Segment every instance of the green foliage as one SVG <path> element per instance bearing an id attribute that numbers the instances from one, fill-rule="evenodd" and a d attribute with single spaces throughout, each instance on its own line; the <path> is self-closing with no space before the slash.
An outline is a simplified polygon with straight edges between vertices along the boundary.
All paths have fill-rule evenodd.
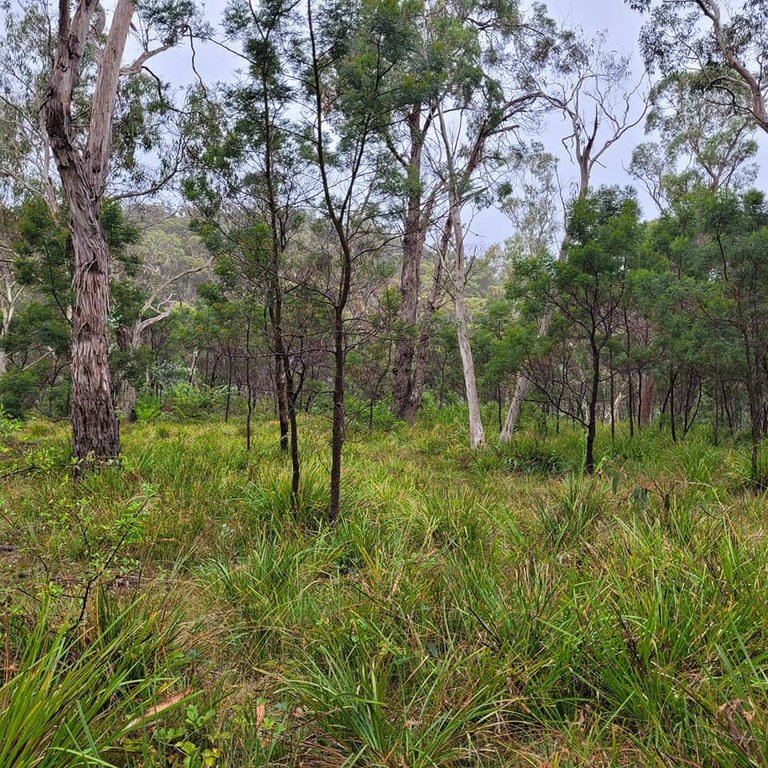
<path id="1" fill-rule="evenodd" d="M 539 510 L 538 514 L 543 533 L 547 541 L 547 548 L 557 552 L 564 546 L 573 546 L 584 540 L 585 536 L 595 520 L 601 516 L 606 505 L 606 494 L 603 486 L 587 479 L 575 479 L 569 475 L 565 481 L 562 496 L 556 503 Z"/>
<path id="2" fill-rule="evenodd" d="M 173 616 L 150 612 L 139 604 L 121 609 L 102 601 L 97 623 L 88 633 L 66 625 L 56 630 L 54 607 L 45 604 L 34 617 L 30 627 L 15 621 L 18 630 L 10 642 L 15 663 L 0 690 L 0 731 L 4 736 L 0 745 L 0 762 L 5 765 L 76 766 L 111 766 L 123 749 L 123 744 L 148 718 L 147 712 L 158 699 L 179 661 L 173 646 L 177 630 Z"/>
<path id="3" fill-rule="evenodd" d="M 162 412 L 162 403 L 160 398 L 144 395 L 137 398 L 135 409 L 136 420 L 140 422 L 148 421 L 152 421 L 158 418 Z"/>
<path id="4" fill-rule="evenodd" d="M 500 454 L 509 470 L 532 474 L 538 473 L 549 474 L 560 474 L 565 468 L 565 457 L 548 441 L 537 435 L 518 431 L 508 443 L 502 445 L 499 449 Z"/>
<path id="5" fill-rule="evenodd" d="M 14 418 L 23 418 L 28 410 L 37 402 L 40 386 L 40 375 L 32 369 L 27 371 L 11 371 L 0 378 L 0 405 L 5 413 Z"/>
<path id="6" fill-rule="evenodd" d="M 180 421 L 200 419 L 223 413 L 224 405 L 227 396 L 226 387 L 213 387 L 197 386 L 186 383 L 177 383 L 168 388 L 164 397 L 165 406 L 170 417 Z"/>

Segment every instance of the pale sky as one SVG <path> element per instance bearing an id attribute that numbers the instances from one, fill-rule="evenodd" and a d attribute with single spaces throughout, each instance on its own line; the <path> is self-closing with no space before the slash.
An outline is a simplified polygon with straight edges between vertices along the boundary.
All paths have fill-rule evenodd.
<path id="1" fill-rule="evenodd" d="M 632 57 L 633 83 L 643 75 L 643 67 L 639 51 L 638 37 L 644 19 L 641 15 L 630 10 L 623 0 L 550 0 L 546 3 L 551 15 L 558 21 L 572 27 L 581 27 L 588 36 L 605 30 L 607 37 L 606 49 Z M 629 163 L 634 146 L 647 139 L 642 122 L 628 133 L 604 154 L 602 166 L 594 169 L 592 180 L 593 187 L 603 184 L 634 185 L 632 179 L 624 170 Z M 469 243 L 481 250 L 493 243 L 501 242 L 513 233 L 513 227 L 506 217 L 494 208 L 477 213 L 472 219 Z M 216 46 L 198 46 L 196 60 L 197 70 L 205 82 L 229 79 L 240 64 L 236 58 Z M 553 115 L 539 139 L 547 149 L 560 158 L 559 173 L 563 181 L 574 178 L 573 167 L 561 143 L 561 139 L 569 133 L 568 125 Z M 188 48 L 181 47 L 160 57 L 155 64 L 156 70 L 169 80 L 191 82 L 194 78 Z M 227 0 L 209 0 L 205 7 L 206 16 L 215 25 L 219 20 Z M 757 140 L 761 148 L 757 161 L 762 168 L 768 167 L 768 136 L 758 133 Z M 656 207 L 638 187 L 638 191 L 645 218 L 657 215 Z"/>
<path id="2" fill-rule="evenodd" d="M 644 70 L 637 43 L 642 23 L 642 16 L 630 10 L 622 0 L 551 0 L 546 4 L 550 14 L 559 22 L 573 28 L 581 27 L 588 36 L 605 31 L 607 35 L 606 50 L 613 50 L 622 55 L 632 55 L 633 83 L 640 79 Z M 604 184 L 632 184 L 632 178 L 623 170 L 629 163 L 634 146 L 646 139 L 642 123 L 628 132 L 604 154 L 602 165 L 595 168 L 591 181 L 593 186 Z M 478 249 L 502 241 L 513 234 L 513 227 L 505 216 L 494 210 L 480 211 L 475 217 L 472 226 Z M 562 145 L 562 138 L 570 133 L 569 125 L 554 115 L 540 139 L 547 149 L 560 158 L 559 173 L 563 181 L 575 179 L 574 169 Z M 641 203 L 645 216 L 653 216 L 656 212 L 654 204 L 641 194 Z M 638 111 L 642 112 L 642 106 L 638 106 Z"/>

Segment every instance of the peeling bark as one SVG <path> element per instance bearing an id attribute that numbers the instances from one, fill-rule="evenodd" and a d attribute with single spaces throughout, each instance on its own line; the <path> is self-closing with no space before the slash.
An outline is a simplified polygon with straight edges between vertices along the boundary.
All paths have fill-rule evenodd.
<path id="1" fill-rule="evenodd" d="M 78 465 L 103 463 L 117 457 L 120 451 L 119 425 L 114 407 L 108 362 L 109 250 L 99 218 L 111 148 L 112 121 L 122 58 L 134 8 L 133 0 L 118 0 L 105 46 L 98 56 L 98 70 L 92 103 L 90 123 L 84 148 L 76 139 L 71 107 L 94 14 L 102 9 L 96 0 L 80 0 L 71 16 L 68 0 L 60 0 L 57 47 L 49 92 L 44 107 L 45 123 L 70 214 L 70 230 L 74 254 L 72 333 L 71 351 L 72 379 L 71 407 L 72 451 Z"/>

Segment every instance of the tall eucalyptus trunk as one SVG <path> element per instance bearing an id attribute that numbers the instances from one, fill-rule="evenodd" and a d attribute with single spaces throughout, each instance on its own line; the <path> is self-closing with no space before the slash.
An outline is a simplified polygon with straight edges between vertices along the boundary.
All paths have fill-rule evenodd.
<path id="1" fill-rule="evenodd" d="M 49 92 L 44 107 L 46 127 L 70 214 L 70 230 L 74 255 L 71 357 L 71 398 L 72 452 L 78 466 L 101 463 L 115 458 L 120 454 L 119 425 L 113 401 L 108 360 L 109 267 L 110 255 L 100 216 L 111 149 L 113 115 L 123 54 L 134 8 L 133 0 L 118 0 L 105 46 L 100 52 L 89 127 L 84 148 L 76 141 L 72 110 L 74 92 L 81 74 L 82 63 L 95 12 L 104 13 L 96 0 L 79 0 L 72 16 L 68 0 L 60 0 L 57 47 Z"/>
<path id="2" fill-rule="evenodd" d="M 424 205 L 422 183 L 422 160 L 426 129 L 431 121 L 428 116 L 425 127 L 422 121 L 422 105 L 416 104 L 405 120 L 409 128 L 410 148 L 406 163 L 407 167 L 407 198 L 404 222 L 402 267 L 399 286 L 400 300 L 399 318 L 401 327 L 395 345 L 393 372 L 393 413 L 399 418 L 412 423 L 420 406 L 423 389 L 417 383 L 418 350 L 428 325 L 423 324 L 419 327 L 418 316 L 421 280 L 421 269 L 427 232 L 434 200 L 434 195 Z"/>

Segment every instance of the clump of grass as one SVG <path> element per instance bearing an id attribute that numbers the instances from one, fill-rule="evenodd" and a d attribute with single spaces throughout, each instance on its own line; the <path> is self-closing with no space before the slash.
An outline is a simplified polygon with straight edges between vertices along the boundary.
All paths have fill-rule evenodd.
<path id="1" fill-rule="evenodd" d="M 13 658 L 12 666 L 6 668 L 6 679 L 0 690 L 0 766 L 108 766 L 123 753 L 124 741 L 144 723 L 173 680 L 172 675 L 180 663 L 173 646 L 178 625 L 172 614 L 150 613 L 137 604 L 119 611 L 102 608 L 96 623 L 85 629 L 62 623 L 51 606 L 44 604 L 27 627 L 24 622 L 14 622 L 17 629 L 7 647 Z M 181 702 L 183 696 L 174 696 L 161 708 L 166 712 Z"/>
<path id="2" fill-rule="evenodd" d="M 280 536 L 284 534 L 286 525 L 303 525 L 315 530 L 321 525 L 326 517 L 329 504 L 329 492 L 327 478 L 321 465 L 316 462 L 305 462 L 302 471 L 298 495 L 296 499 L 292 499 L 290 468 L 283 465 L 267 465 L 244 487 L 242 492 L 246 513 L 251 521 L 252 528 L 268 531 L 273 535 Z"/>
<path id="3" fill-rule="evenodd" d="M 705 486 L 711 486 L 726 475 L 726 469 L 723 465 L 723 453 L 701 437 L 694 435 L 675 448 L 675 457 L 683 475 L 688 482 Z"/>
<path id="4" fill-rule="evenodd" d="M 732 474 L 734 481 L 734 490 L 747 489 L 751 491 L 765 491 L 768 487 L 768 446 L 763 442 L 759 447 L 757 455 L 757 467 L 753 467 L 751 459 L 751 449 L 744 447 L 739 447 L 733 454 L 733 465 Z"/>
<path id="5" fill-rule="evenodd" d="M 508 695 L 502 670 L 490 666 L 478 657 L 451 653 L 441 657 L 438 652 L 405 656 L 388 647 L 387 639 L 374 627 L 359 621 L 351 648 L 340 647 L 332 639 L 292 666 L 283 679 L 282 692 L 312 714 L 314 723 L 305 741 L 308 756 L 350 765 L 412 766 L 419 768 L 465 764 L 488 752 L 494 725 Z M 459 683 L 468 666 L 474 679 L 470 692 Z"/>
<path id="6" fill-rule="evenodd" d="M 564 458 L 555 451 L 553 447 L 538 435 L 527 433 L 516 433 L 506 445 L 501 445 L 498 450 L 501 458 L 508 471 L 519 472 L 526 474 L 560 474 L 565 470 L 566 464 Z"/>
<path id="7" fill-rule="evenodd" d="M 564 546 L 573 546 L 582 540 L 594 523 L 604 512 L 607 500 L 606 490 L 599 478 L 584 478 L 574 475 L 570 475 L 565 479 L 560 497 L 554 503 L 546 504 L 538 512 L 542 532 L 545 538 L 545 546 L 556 553 Z"/>

